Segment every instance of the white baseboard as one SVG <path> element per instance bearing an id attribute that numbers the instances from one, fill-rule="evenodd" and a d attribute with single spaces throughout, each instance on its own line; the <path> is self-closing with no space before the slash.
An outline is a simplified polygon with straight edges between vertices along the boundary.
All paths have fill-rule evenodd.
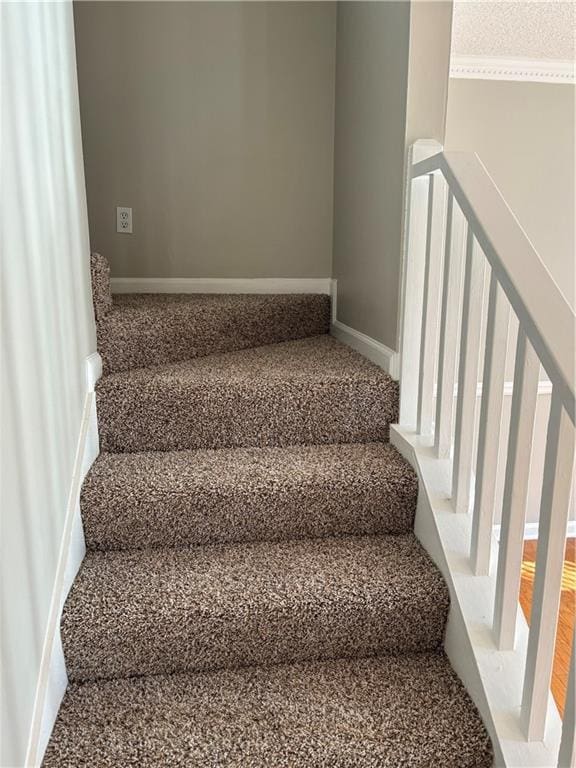
<path id="1" fill-rule="evenodd" d="M 101 358 L 96 352 L 85 360 L 87 388 L 81 421 L 59 554 L 40 666 L 25 764 L 26 768 L 35 768 L 41 764 L 68 682 L 59 629 L 62 610 L 67 595 L 85 555 L 85 545 L 80 510 L 80 492 L 82 483 L 89 469 L 99 452 L 99 446 L 94 386 L 101 372 Z"/>
<path id="2" fill-rule="evenodd" d="M 296 294 L 305 293 L 330 294 L 331 278 L 261 278 L 250 279 L 230 278 L 111 278 L 111 288 L 113 293 L 216 293 L 239 294 Z"/>
<path id="3" fill-rule="evenodd" d="M 331 333 L 342 342 L 345 343 L 381 367 L 395 379 L 398 379 L 397 360 L 398 356 L 396 352 L 385 345 L 362 333 L 336 320 L 331 323 Z"/>
<path id="4" fill-rule="evenodd" d="M 539 523 L 532 523 L 526 523 L 524 530 L 524 540 L 538 540 Z M 569 520 L 567 528 L 567 538 L 576 538 L 576 520 Z M 494 534 L 498 543 L 500 540 L 501 525 L 494 525 Z"/>
<path id="5" fill-rule="evenodd" d="M 548 380 L 541 380 L 539 383 L 537 392 L 538 396 L 549 396 L 552 394 L 553 384 Z M 511 397 L 513 394 L 513 381 L 504 381 L 503 392 L 503 397 Z M 479 400 L 482 396 L 483 386 L 482 382 L 477 382 L 476 396 Z M 455 383 L 453 394 L 454 399 L 456 399 L 458 395 L 458 387 Z M 433 396 L 434 400 L 437 396 L 437 390 L 435 385 Z"/>
<path id="6" fill-rule="evenodd" d="M 538 396 L 550 396 L 552 393 L 553 384 L 547 380 L 541 380 L 538 385 L 538 390 L 537 392 Z M 513 381 L 506 381 L 504 384 L 503 393 L 504 397 L 511 397 L 513 393 Z M 477 397 L 482 398 L 482 382 L 477 383 Z M 454 397 L 457 398 L 457 386 L 455 386 Z"/>
<path id="7" fill-rule="evenodd" d="M 367 335 L 337 320 L 337 280 L 331 280 L 331 335 L 348 345 L 384 369 L 393 378 L 397 380 L 399 376 L 399 356 L 397 352 Z"/>
<path id="8" fill-rule="evenodd" d="M 87 357 L 85 366 L 86 374 L 86 388 L 87 392 L 93 392 L 95 388 L 96 383 L 102 374 L 102 360 L 100 355 L 98 352 L 94 352 Z"/>

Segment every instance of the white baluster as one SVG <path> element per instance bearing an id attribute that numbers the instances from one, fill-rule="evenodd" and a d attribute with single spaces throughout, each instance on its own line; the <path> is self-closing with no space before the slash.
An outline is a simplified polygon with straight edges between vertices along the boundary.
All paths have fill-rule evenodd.
<path id="1" fill-rule="evenodd" d="M 444 266 L 438 368 L 435 428 L 435 450 L 439 458 L 449 458 L 451 449 L 453 430 L 454 402 L 454 389 L 456 381 L 456 366 L 458 343 L 460 329 L 461 287 L 467 224 L 451 193 L 449 197 L 446 229 L 447 233 Z"/>
<path id="2" fill-rule="evenodd" d="M 477 387 L 484 284 L 484 277 L 486 266 L 485 258 L 475 241 L 470 228 L 467 235 L 466 258 L 463 294 L 463 304 L 458 381 L 458 388 L 452 490 L 454 508 L 456 512 L 467 512 L 469 508 L 475 422 L 476 394 Z"/>
<path id="3" fill-rule="evenodd" d="M 500 538 L 494 617 L 494 632 L 497 645 L 500 650 L 510 650 L 514 648 L 522 563 L 525 521 L 528 498 L 533 438 L 537 400 L 540 363 L 523 330 L 519 327 L 517 341 L 505 480 Z"/>
<path id="4" fill-rule="evenodd" d="M 548 428 L 540 512 L 536 567 L 521 714 L 522 724 L 529 741 L 539 741 L 544 738 L 547 704 L 551 679 L 561 588 L 564 552 L 574 465 L 574 428 L 557 392 L 553 390 Z"/>
<path id="5" fill-rule="evenodd" d="M 433 412 L 433 390 L 437 356 L 438 330 L 442 266 L 446 224 L 446 185 L 441 175 L 430 175 L 430 190 L 428 204 L 428 222 L 426 242 L 426 262 L 424 282 L 424 299 L 422 320 L 418 399 L 417 430 L 420 434 L 428 435 L 432 434 Z"/>
<path id="6" fill-rule="evenodd" d="M 576 630 L 573 634 L 571 660 L 567 691 L 564 709 L 562 735 L 559 753 L 558 764 L 558 768 L 576 768 L 576 654 Z"/>
<path id="7" fill-rule="evenodd" d="M 409 199 L 407 205 L 408 214 L 406 238 L 405 271 L 403 294 L 400 388 L 400 423 L 403 427 L 415 430 L 417 425 L 418 394 L 422 315 L 425 263 L 428 201 L 430 183 L 427 176 L 408 181 L 411 186 Z"/>
<path id="8" fill-rule="evenodd" d="M 509 304 L 493 272 L 490 279 L 482 392 L 479 432 L 476 483 L 472 531 L 471 554 L 472 567 L 476 575 L 487 575 L 489 571 L 496 493 L 496 482 L 499 459 L 500 436 L 510 309 Z"/>

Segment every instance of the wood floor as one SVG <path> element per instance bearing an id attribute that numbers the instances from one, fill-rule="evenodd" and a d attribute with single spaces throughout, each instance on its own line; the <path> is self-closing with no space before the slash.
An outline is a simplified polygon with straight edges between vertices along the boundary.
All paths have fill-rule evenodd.
<path id="1" fill-rule="evenodd" d="M 552 692 L 561 715 L 563 715 L 570 663 L 572 641 L 576 612 L 576 538 L 571 538 L 567 540 L 565 553 L 560 610 L 555 651 L 555 656 L 552 679 Z M 520 601 L 523 611 L 529 622 L 530 617 L 537 546 L 537 540 L 524 542 Z"/>

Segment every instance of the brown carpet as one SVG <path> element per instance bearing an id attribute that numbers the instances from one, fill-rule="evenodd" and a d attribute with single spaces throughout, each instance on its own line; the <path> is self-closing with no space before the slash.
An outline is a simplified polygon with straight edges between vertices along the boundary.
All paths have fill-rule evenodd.
<path id="1" fill-rule="evenodd" d="M 123 454 L 101 453 L 84 482 L 81 503 L 86 541 L 89 548 L 102 550 L 178 546 L 263 540 L 280 540 L 358 534 L 405 533 L 412 528 L 417 495 L 417 479 L 411 467 L 389 443 L 324 445 Z"/>
<path id="2" fill-rule="evenodd" d="M 91 263 L 97 330 L 98 350 L 102 358 L 104 372 L 109 373 L 191 359 L 211 354 L 221 353 L 328 333 L 330 321 L 330 299 L 327 295 L 307 294 L 241 295 L 227 294 L 119 294 L 111 297 L 109 268 L 106 260 L 100 254 L 93 254 Z"/>
<path id="3" fill-rule="evenodd" d="M 167 451 L 203 448 L 278 446 L 388 440 L 389 424 L 397 420 L 398 385 L 381 369 L 329 335 L 300 340 L 219 355 L 212 355 L 185 362 L 133 370 L 104 376 L 96 387 L 101 449 L 112 452 Z"/>
<path id="4" fill-rule="evenodd" d="M 134 368 L 186 360 L 210 354 L 220 353 L 291 340 L 327 333 L 329 328 L 330 298 L 324 295 L 150 295 L 116 295 L 110 312 L 98 326 L 98 343 L 106 372 L 124 371 Z"/>
<path id="5" fill-rule="evenodd" d="M 182 675 L 145 677 L 70 686 L 44 764 L 45 768 L 223 768 L 447 768 L 486 768 L 492 764 L 490 741 L 469 698 L 441 652 L 412 655 L 297 664 Z"/>
<path id="6" fill-rule="evenodd" d="M 92 290 L 93 304 L 95 317 L 98 329 L 106 316 L 112 310 L 113 300 L 111 292 L 110 273 L 110 267 L 106 258 L 97 253 L 92 253 L 90 259 Z"/>
<path id="7" fill-rule="evenodd" d="M 99 256 L 92 263 L 99 346 L 109 372 L 97 385 L 97 404 L 102 452 L 83 484 L 81 502 L 88 552 L 64 607 L 61 632 L 70 683 L 44 761 L 46 768 L 194 767 L 215 768 L 488 768 L 493 763 L 490 741 L 478 713 L 441 651 L 449 604 L 448 587 L 412 532 L 418 484 L 413 470 L 387 442 L 389 425 L 398 415 L 398 385 L 379 368 L 326 334 L 329 308 L 324 297 L 127 297 L 111 302 L 107 262 Z"/>

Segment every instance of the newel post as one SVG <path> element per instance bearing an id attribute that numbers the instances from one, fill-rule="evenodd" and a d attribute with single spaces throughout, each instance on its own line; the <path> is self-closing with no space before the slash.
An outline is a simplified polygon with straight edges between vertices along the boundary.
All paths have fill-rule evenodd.
<path id="1" fill-rule="evenodd" d="M 399 313 L 400 387 L 400 424 L 409 429 L 417 429 L 418 396 L 424 291 L 428 210 L 429 180 L 427 176 L 412 179 L 412 166 L 416 163 L 428 158 L 442 151 L 442 145 L 431 139 L 417 141 L 408 148 L 405 178 L 405 193 L 402 256 L 402 277 Z"/>

